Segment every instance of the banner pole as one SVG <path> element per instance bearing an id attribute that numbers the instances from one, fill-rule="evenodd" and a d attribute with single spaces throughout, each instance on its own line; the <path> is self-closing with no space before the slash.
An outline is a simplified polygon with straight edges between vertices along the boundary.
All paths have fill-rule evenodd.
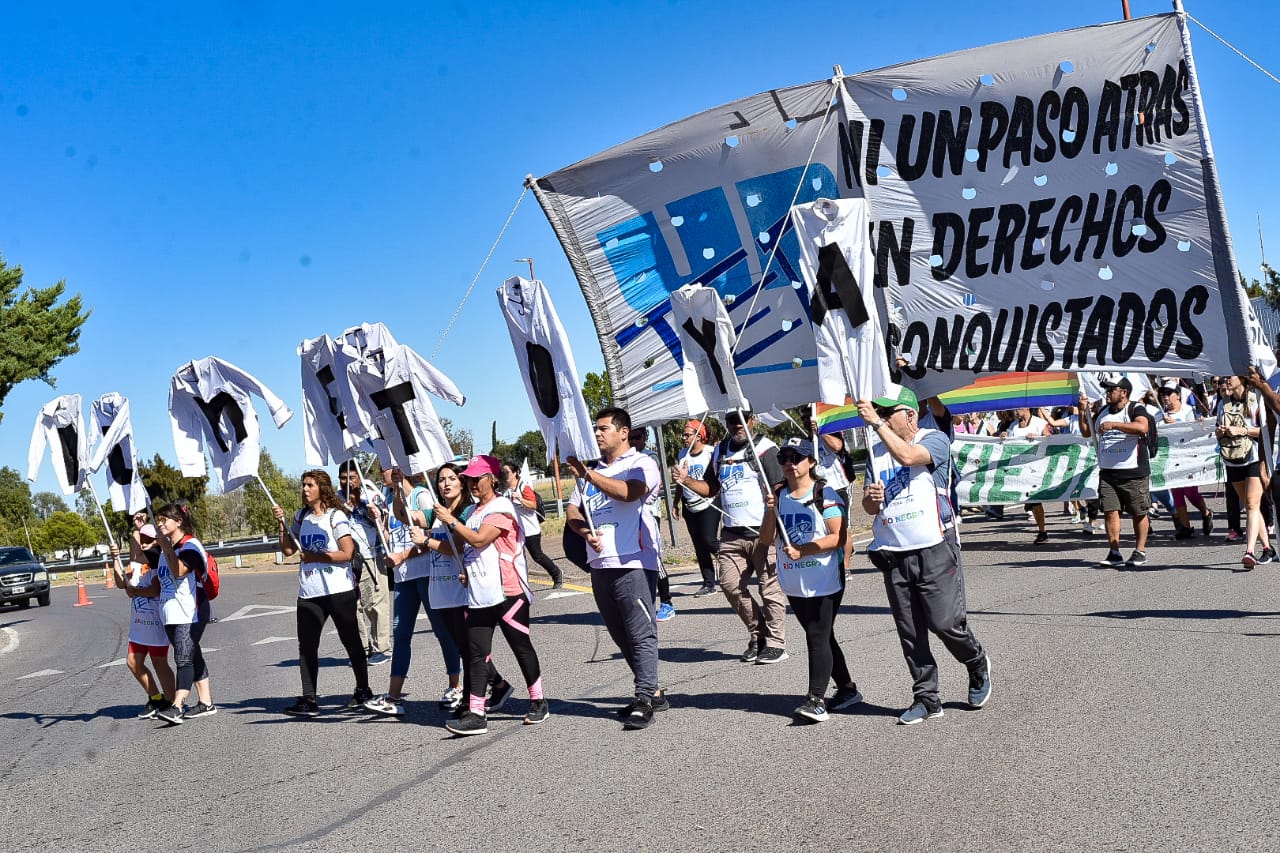
<path id="1" fill-rule="evenodd" d="M 769 489 L 771 484 L 769 483 L 755 448 L 754 437 L 749 426 L 748 420 L 745 416 L 741 407 L 735 409 L 747 433 L 749 454 L 760 477 L 762 495 L 767 499 L 770 495 Z M 790 548 L 791 542 L 784 527 L 778 517 L 776 528 L 785 546 Z"/>
<path id="2" fill-rule="evenodd" d="M 86 478 L 85 482 L 97 508 L 105 530 L 110 545 L 116 547 L 117 545 L 106 517 L 105 512 L 90 479 Z"/>

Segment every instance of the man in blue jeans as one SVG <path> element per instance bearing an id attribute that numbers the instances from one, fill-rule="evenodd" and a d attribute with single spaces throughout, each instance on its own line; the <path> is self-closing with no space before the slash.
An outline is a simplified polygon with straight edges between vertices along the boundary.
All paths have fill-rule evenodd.
<path id="1" fill-rule="evenodd" d="M 906 661 L 913 678 L 914 704 L 899 716 L 899 724 L 911 725 L 942 716 L 937 664 L 929 648 L 929 632 L 936 634 L 952 655 L 965 666 L 969 674 L 969 706 L 980 709 L 988 700 L 992 689 L 990 660 L 968 625 L 960 551 L 950 499 L 950 443 L 943 432 L 918 427 L 918 399 L 910 389 L 891 384 L 882 398 L 857 401 L 858 411 L 877 439 L 871 445 L 862 508 L 874 518 L 869 556 L 883 574 L 886 592 Z"/>

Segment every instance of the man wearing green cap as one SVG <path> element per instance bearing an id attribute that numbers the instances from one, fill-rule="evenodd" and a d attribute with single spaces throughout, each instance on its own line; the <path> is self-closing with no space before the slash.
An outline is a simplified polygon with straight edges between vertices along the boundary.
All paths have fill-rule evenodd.
<path id="1" fill-rule="evenodd" d="M 891 384 L 882 397 L 857 402 L 860 415 L 874 433 L 862 502 L 863 510 L 874 516 L 869 558 L 883 573 L 887 596 L 905 657 L 914 681 L 912 706 L 899 717 L 899 724 L 910 725 L 943 715 L 938 685 L 938 666 L 929 648 L 928 631 L 932 631 L 969 673 L 969 706 L 979 709 L 988 701 L 992 688 L 989 658 L 967 624 L 963 574 L 953 509 L 950 502 L 950 441 L 938 430 L 921 429 L 918 423 L 918 401 L 913 390 Z"/>

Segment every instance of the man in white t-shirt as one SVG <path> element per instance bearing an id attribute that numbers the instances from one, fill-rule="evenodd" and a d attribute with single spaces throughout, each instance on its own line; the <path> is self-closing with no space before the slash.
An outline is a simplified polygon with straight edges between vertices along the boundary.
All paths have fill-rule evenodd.
<path id="1" fill-rule="evenodd" d="M 883 574 L 886 592 L 908 668 L 913 678 L 914 703 L 897 718 L 900 724 L 911 725 L 944 715 L 939 694 L 938 667 L 929 647 L 929 631 L 938 636 L 953 657 L 965 665 L 969 674 L 969 706 L 980 709 L 989 699 L 992 687 L 989 658 L 968 625 L 961 554 L 955 527 L 956 519 L 949 500 L 951 459 L 950 443 L 944 432 L 919 428 L 917 398 L 912 390 L 892 384 L 881 399 L 857 401 L 858 411 L 876 438 L 869 450 L 866 484 L 862 498 L 863 510 L 874 516 L 869 556 Z"/>
<path id="2" fill-rule="evenodd" d="M 567 523 L 572 532 L 586 540 L 593 595 L 606 627 L 635 675 L 635 700 L 620 710 L 624 729 L 644 729 L 652 723 L 654 713 L 671 707 L 658 685 L 658 641 L 655 614 L 659 560 L 657 521 L 645 506 L 660 486 L 659 468 L 651 458 L 629 446 L 630 416 L 624 409 L 604 408 L 596 416 L 594 434 L 602 456 L 590 467 L 571 455 L 565 460 L 579 481 L 567 507 Z"/>

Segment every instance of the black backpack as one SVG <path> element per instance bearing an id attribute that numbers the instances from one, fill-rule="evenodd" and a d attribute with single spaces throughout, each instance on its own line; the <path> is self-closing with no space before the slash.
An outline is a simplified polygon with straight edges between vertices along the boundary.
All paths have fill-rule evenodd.
<path id="1" fill-rule="evenodd" d="M 546 509 L 544 500 L 540 493 L 535 490 L 535 498 L 536 504 L 534 510 L 537 519 L 540 524 L 546 521 Z"/>
<path id="2" fill-rule="evenodd" d="M 1157 456 L 1159 448 L 1159 440 L 1157 423 L 1158 419 L 1152 416 L 1142 404 L 1131 401 L 1128 414 L 1130 421 L 1136 421 L 1138 417 L 1145 417 L 1148 422 L 1148 430 L 1144 438 L 1149 460 Z"/>

